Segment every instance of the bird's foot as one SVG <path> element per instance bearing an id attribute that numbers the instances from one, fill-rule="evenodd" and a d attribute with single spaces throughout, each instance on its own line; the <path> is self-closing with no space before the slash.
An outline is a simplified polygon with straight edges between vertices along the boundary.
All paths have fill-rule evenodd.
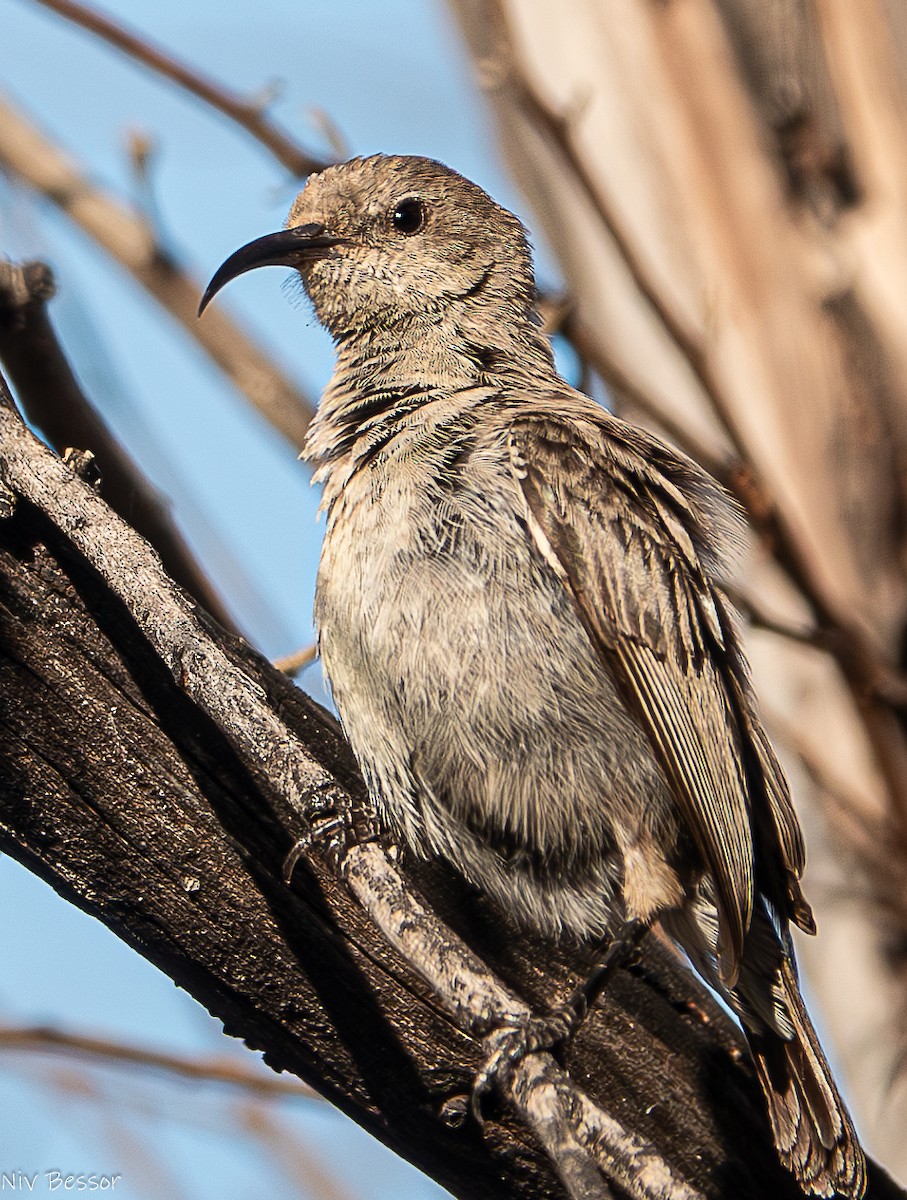
<path id="1" fill-rule="evenodd" d="M 513 1072 L 522 1059 L 535 1052 L 561 1050 L 570 1040 L 583 1021 L 585 1014 L 585 1006 L 578 1007 L 572 1000 L 541 1016 L 534 1015 L 496 1027 L 485 1040 L 488 1056 L 475 1078 L 470 1105 L 472 1114 L 479 1124 L 483 1124 L 482 1105 L 484 1099 L 494 1090 L 506 1091 L 512 1080 Z"/>
<path id="2" fill-rule="evenodd" d="M 339 874 L 345 856 L 350 847 L 363 840 L 356 829 L 350 805 L 340 802 L 323 807 L 309 817 L 306 829 L 293 845 L 284 860 L 283 875 L 285 883 L 289 886 L 295 869 L 302 859 L 314 855 L 328 863 Z"/>
<path id="3" fill-rule="evenodd" d="M 399 861 L 400 849 L 387 834 L 380 829 L 374 816 L 368 808 L 354 803 L 339 790 L 319 797 L 306 808 L 304 829 L 285 857 L 283 865 L 283 879 L 288 886 L 301 859 L 313 856 L 324 862 L 337 874 L 342 876 L 344 863 L 349 850 L 369 842 L 379 842 L 393 862 Z"/>
<path id="4" fill-rule="evenodd" d="M 514 1068 L 526 1055 L 543 1050 L 556 1051 L 561 1059 L 568 1044 L 583 1024 L 589 1010 L 601 994 L 617 967 L 630 965 L 638 957 L 640 945 L 647 932 L 647 925 L 637 920 L 629 920 L 621 927 L 588 977 L 566 1002 L 542 1016 L 534 1015 L 498 1026 L 486 1039 L 487 1058 L 475 1079 L 470 1106 L 473 1116 L 482 1124 L 482 1099 L 493 1090 L 505 1090 L 511 1081 Z"/>

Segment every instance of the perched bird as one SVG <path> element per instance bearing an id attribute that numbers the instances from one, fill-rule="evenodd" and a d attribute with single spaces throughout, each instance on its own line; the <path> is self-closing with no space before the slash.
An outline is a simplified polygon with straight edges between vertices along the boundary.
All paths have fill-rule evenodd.
<path id="1" fill-rule="evenodd" d="M 527 237 L 519 220 L 457 172 L 425 158 L 378 155 L 333 166 L 312 177 L 294 203 L 286 230 L 259 238 L 230 257 L 212 279 L 201 307 L 236 274 L 270 263 L 297 268 L 317 316 L 336 342 L 336 367 L 311 426 L 305 452 L 323 486 L 327 526 L 317 582 L 316 613 L 321 655 L 340 716 L 380 815 L 412 851 L 444 858 L 518 922 L 548 935 L 617 940 L 658 921 L 742 1020 L 764 1091 L 779 1156 L 809 1194 L 858 1198 L 865 1187 L 865 1159 L 799 993 L 788 922 L 813 933 L 812 913 L 800 890 L 804 845 L 784 777 L 758 716 L 740 643 L 721 586 L 726 556 L 739 534 L 737 513 L 719 485 L 684 455 L 606 411 L 560 378 L 534 311 L 536 291 Z"/>

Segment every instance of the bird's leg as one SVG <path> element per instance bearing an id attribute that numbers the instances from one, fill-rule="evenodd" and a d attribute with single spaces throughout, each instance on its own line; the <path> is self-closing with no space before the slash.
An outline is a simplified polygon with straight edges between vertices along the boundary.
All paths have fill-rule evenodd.
<path id="1" fill-rule="evenodd" d="M 634 918 L 625 922 L 609 944 L 603 956 L 592 969 L 583 984 L 579 987 L 562 1007 L 561 1011 L 573 1014 L 573 1025 L 568 1035 L 572 1036 L 579 1028 L 589 1009 L 602 992 L 617 967 L 630 965 L 635 961 L 638 950 L 649 929 L 649 924 Z"/>
<path id="2" fill-rule="evenodd" d="M 494 1087 L 505 1083 L 509 1074 L 524 1056 L 540 1050 L 550 1050 L 568 1043 L 580 1028 L 589 1010 L 604 989 L 616 969 L 632 962 L 649 928 L 647 923 L 634 919 L 625 922 L 609 943 L 603 956 L 595 965 L 584 982 L 564 1004 L 541 1016 L 531 1016 L 520 1022 L 498 1026 L 486 1039 L 489 1054 L 474 1083 L 471 1107 L 474 1116 L 481 1123 L 481 1103 L 484 1096 Z"/>

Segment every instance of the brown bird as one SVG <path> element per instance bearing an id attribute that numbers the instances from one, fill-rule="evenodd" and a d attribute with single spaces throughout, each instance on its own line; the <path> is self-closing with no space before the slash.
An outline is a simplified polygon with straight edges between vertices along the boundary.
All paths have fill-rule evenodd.
<path id="1" fill-rule="evenodd" d="M 560 379 L 534 310 L 536 292 L 527 237 L 519 221 L 458 173 L 425 158 L 373 156 L 332 167 L 311 178 L 293 206 L 287 230 L 260 238 L 229 257 L 208 286 L 201 307 L 236 274 L 268 263 L 294 267 L 337 348 L 336 367 L 310 431 L 305 453 L 323 486 L 327 525 L 315 598 L 320 650 L 340 716 L 381 817 L 416 854 L 443 856 L 519 924 L 553 935 L 627 946 L 657 920 L 742 1020 L 761 1082 L 779 1155 L 808 1193 L 860 1198 L 865 1187 L 865 1159 L 800 996 L 788 922 L 813 933 L 814 921 L 800 888 L 805 850 L 785 779 L 759 719 L 741 646 L 721 584 L 740 520 L 724 491 L 698 465 L 654 437 L 616 418 Z M 613 957 L 583 995 L 595 994 Z"/>

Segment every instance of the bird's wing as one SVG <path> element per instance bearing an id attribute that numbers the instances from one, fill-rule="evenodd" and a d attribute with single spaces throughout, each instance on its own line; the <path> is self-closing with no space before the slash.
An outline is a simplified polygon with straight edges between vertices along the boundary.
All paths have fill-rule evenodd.
<path id="1" fill-rule="evenodd" d="M 510 465 L 526 500 L 528 525 L 540 550 L 573 595 L 584 624 L 607 669 L 613 673 L 651 741 L 691 834 L 713 878 L 720 919 L 719 960 L 723 980 L 734 983 L 754 904 L 754 843 L 781 885 L 782 902 L 795 893 L 805 909 L 796 881 L 803 867 L 802 841 L 782 776 L 753 709 L 744 667 L 725 606 L 707 571 L 715 568 L 710 540 L 728 503 L 719 487 L 690 462 L 653 439 L 603 413 L 563 416 L 555 403 L 534 412 L 517 412 L 509 423 Z M 754 801 L 766 811 L 753 814 Z M 767 771 L 778 779 L 760 779 Z"/>

